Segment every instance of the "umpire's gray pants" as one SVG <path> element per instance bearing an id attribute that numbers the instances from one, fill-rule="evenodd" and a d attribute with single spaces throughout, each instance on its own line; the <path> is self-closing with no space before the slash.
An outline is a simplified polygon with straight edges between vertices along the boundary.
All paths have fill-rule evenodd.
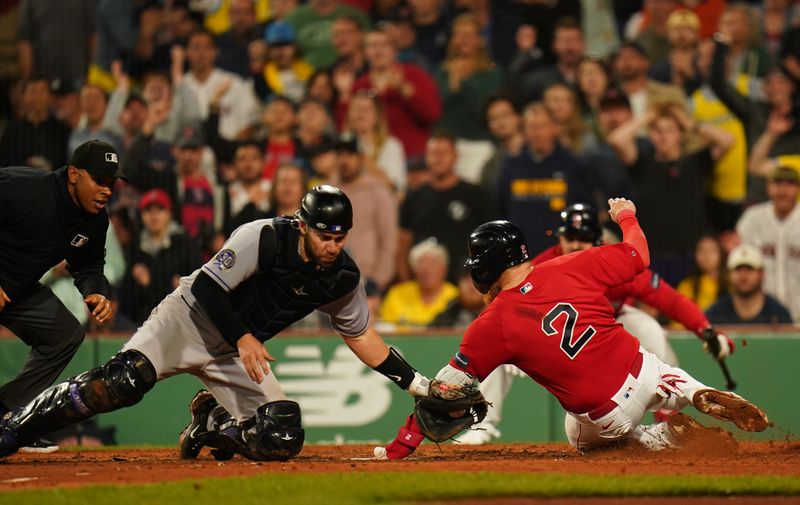
<path id="1" fill-rule="evenodd" d="M 221 405 L 238 420 L 244 420 L 255 415 L 257 408 L 267 402 L 287 399 L 273 373 L 267 374 L 259 385 L 250 379 L 236 350 L 224 340 L 216 327 L 205 315 L 190 307 L 181 295 L 180 287 L 168 296 L 152 311 L 151 315 L 124 346 L 123 350 L 134 349 L 144 354 L 156 369 L 158 381 L 182 373 L 188 373 L 196 376 L 214 396 Z"/>

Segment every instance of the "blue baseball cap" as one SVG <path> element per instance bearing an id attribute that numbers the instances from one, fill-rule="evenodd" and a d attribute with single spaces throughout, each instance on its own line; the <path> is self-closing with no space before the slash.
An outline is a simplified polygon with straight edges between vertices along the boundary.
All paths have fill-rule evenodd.
<path id="1" fill-rule="evenodd" d="M 270 45 L 276 45 L 293 44 L 296 40 L 295 30 L 288 22 L 278 20 L 268 25 L 265 30 L 264 37 L 265 41 Z"/>

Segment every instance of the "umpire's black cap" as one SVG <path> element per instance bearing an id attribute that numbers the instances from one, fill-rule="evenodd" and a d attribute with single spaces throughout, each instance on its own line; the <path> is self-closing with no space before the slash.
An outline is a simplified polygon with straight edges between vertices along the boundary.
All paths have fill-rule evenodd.
<path id="1" fill-rule="evenodd" d="M 77 168 L 86 170 L 94 179 L 98 181 L 111 178 L 120 178 L 127 181 L 127 178 L 121 169 L 118 155 L 114 147 L 108 143 L 95 139 L 86 142 L 78 146 L 74 151 L 70 160 L 69 164 Z"/>

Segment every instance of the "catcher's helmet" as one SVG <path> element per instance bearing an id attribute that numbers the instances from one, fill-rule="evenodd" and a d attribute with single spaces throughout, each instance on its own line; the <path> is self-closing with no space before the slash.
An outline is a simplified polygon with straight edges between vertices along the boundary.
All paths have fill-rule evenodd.
<path id="1" fill-rule="evenodd" d="M 471 234 L 468 241 L 469 257 L 463 266 L 469 268 L 474 285 L 482 293 L 487 293 L 492 285 L 506 269 L 524 262 L 529 259 L 528 247 L 522 231 L 515 225 L 508 221 L 502 220 L 496 220 L 479 225 Z"/>
<path id="2" fill-rule="evenodd" d="M 594 246 L 602 245 L 602 231 L 599 223 L 597 211 L 590 205 L 582 203 L 576 203 L 564 209 L 560 214 L 562 222 L 557 231 L 558 235 L 584 242 L 591 242 Z"/>
<path id="3" fill-rule="evenodd" d="M 303 197 L 298 216 L 308 227 L 328 233 L 345 233 L 352 227 L 353 213 L 350 199 L 339 189 L 330 185 L 319 185 L 314 187 Z"/>

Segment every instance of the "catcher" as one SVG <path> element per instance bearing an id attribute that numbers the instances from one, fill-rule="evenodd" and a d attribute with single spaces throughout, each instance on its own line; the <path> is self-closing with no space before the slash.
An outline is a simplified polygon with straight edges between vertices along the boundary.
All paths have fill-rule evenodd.
<path id="1" fill-rule="evenodd" d="M 614 320 L 614 311 L 605 294 L 608 288 L 632 280 L 650 264 L 646 239 L 636 219 L 634 203 L 624 199 L 611 199 L 609 215 L 623 230 L 623 243 L 596 247 L 579 254 L 569 254 L 534 267 L 521 231 L 508 221 L 493 221 L 477 227 L 468 240 L 470 256 L 466 263 L 476 287 L 491 300 L 484 312 L 467 328 L 458 352 L 431 383 L 429 396 L 417 400 L 415 410 L 390 446 L 375 448 L 376 459 L 397 459 L 409 456 L 425 437 L 440 442 L 482 420 L 488 408 L 476 385 L 502 364 L 514 364 L 553 394 L 566 411 L 565 428 L 570 445 L 582 451 L 630 438 L 652 451 L 679 446 L 685 422 L 701 428 L 700 424 L 683 415 L 682 423 L 667 421 L 649 425 L 640 424 L 645 413 L 663 408 L 678 411 L 691 404 L 703 413 L 731 422 L 744 431 L 764 431 L 769 420 L 759 408 L 735 394 L 709 388 L 678 367 L 671 367 L 640 347 L 638 340 Z"/>

